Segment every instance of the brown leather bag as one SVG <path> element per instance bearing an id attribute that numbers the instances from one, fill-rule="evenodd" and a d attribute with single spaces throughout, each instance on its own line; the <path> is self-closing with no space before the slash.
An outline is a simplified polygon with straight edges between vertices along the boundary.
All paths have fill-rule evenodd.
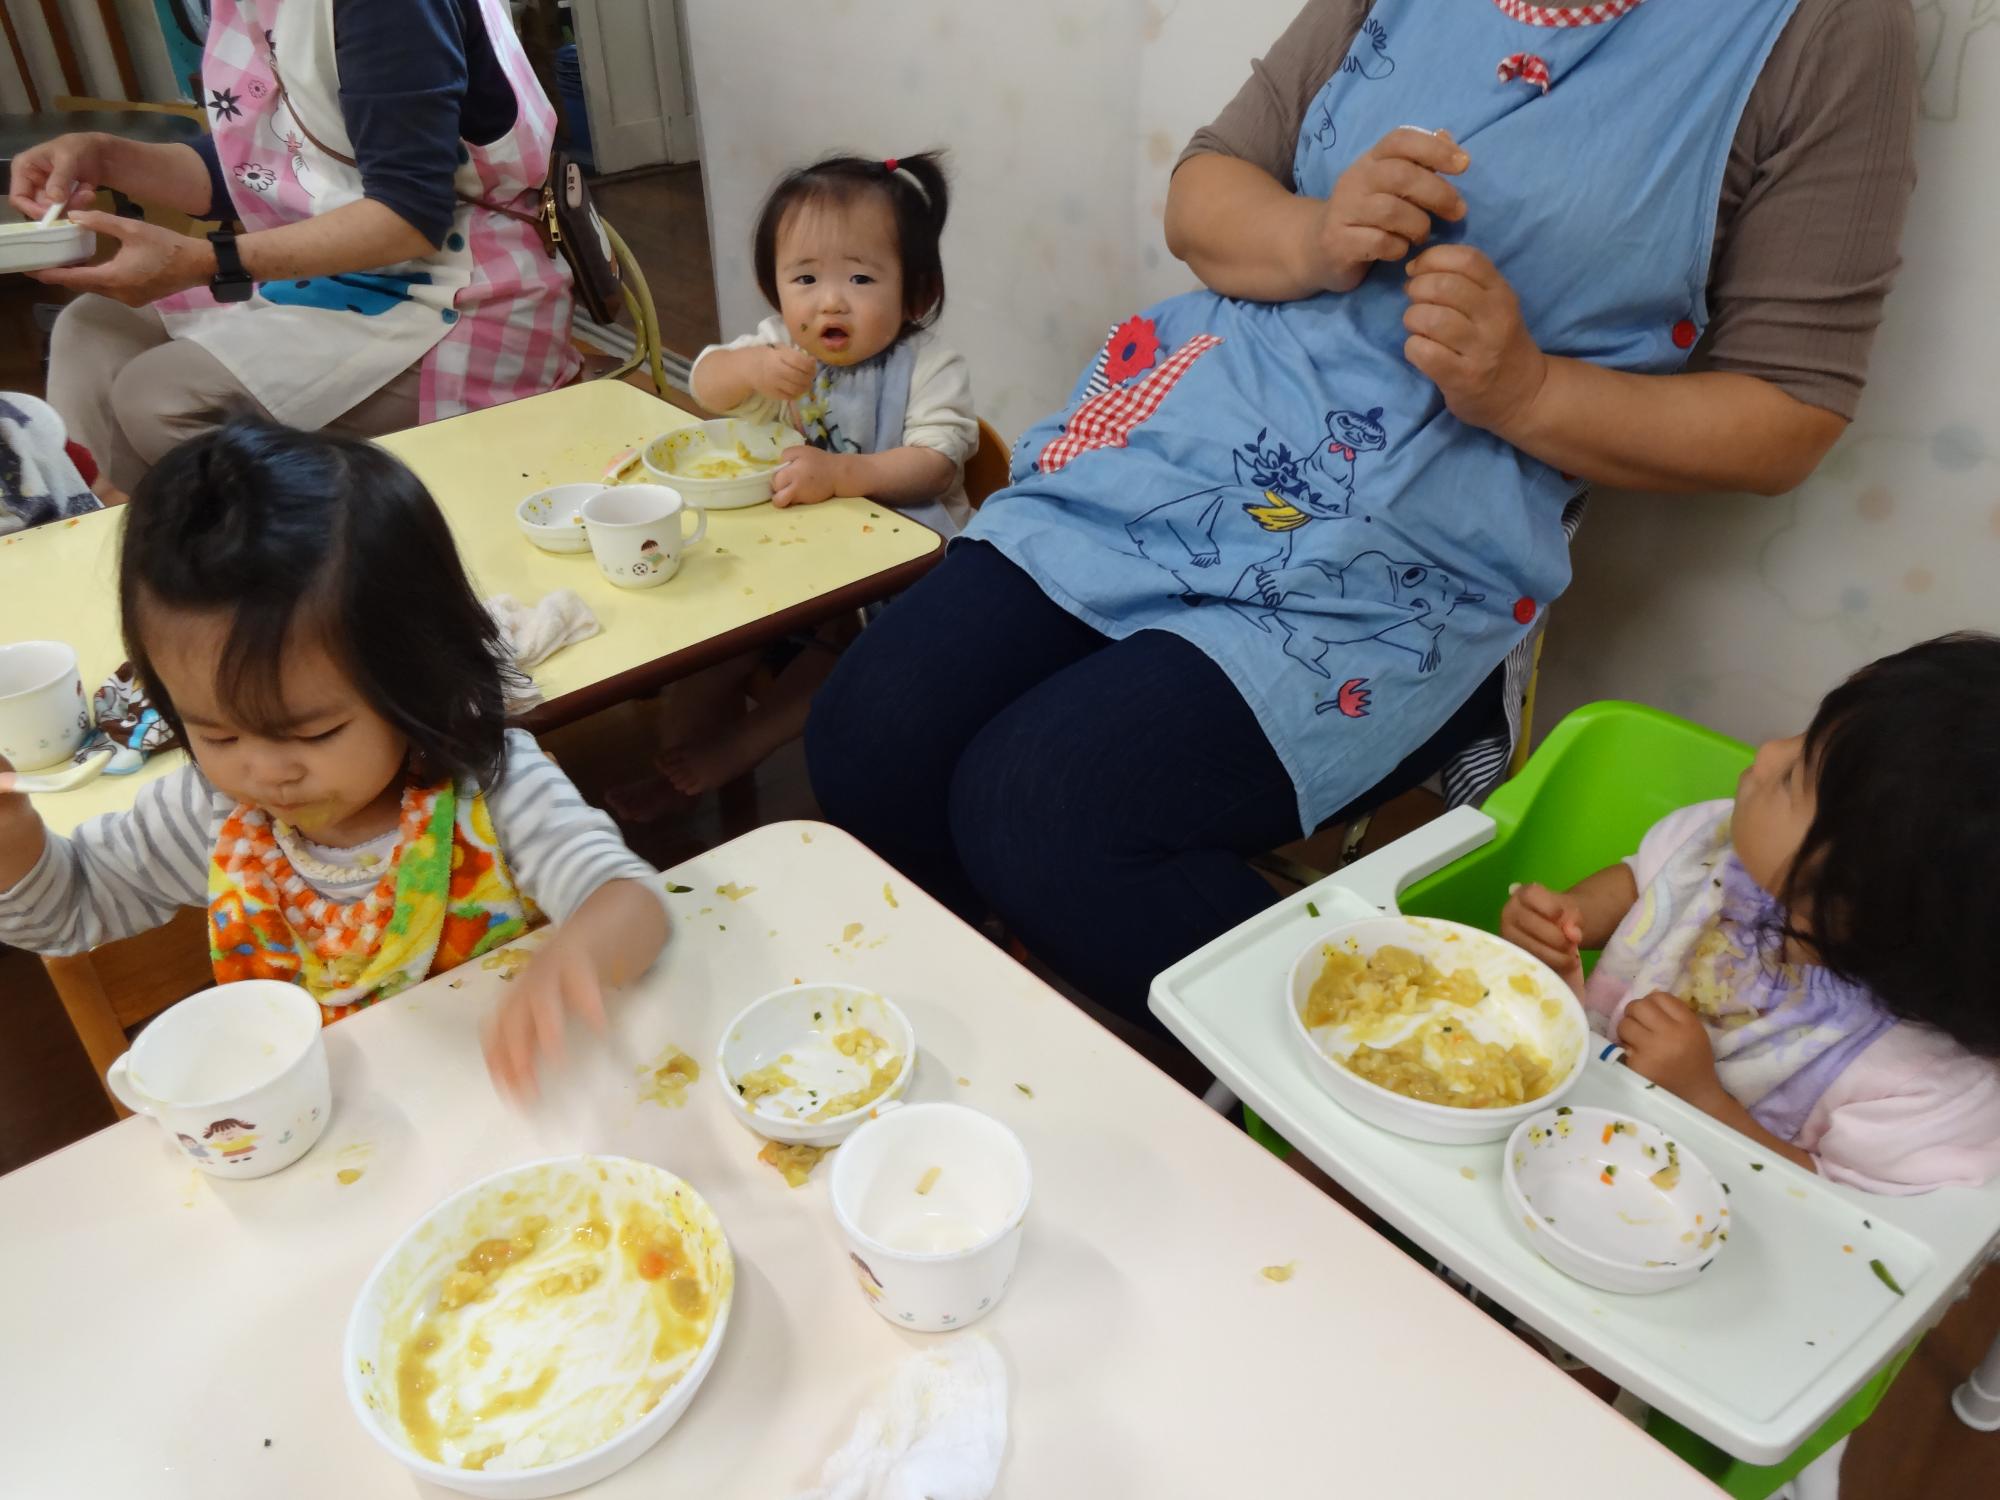
<path id="1" fill-rule="evenodd" d="M 622 270 L 608 232 L 594 206 L 586 176 L 574 158 L 559 149 L 552 149 L 548 176 L 540 189 L 539 212 L 532 213 L 458 192 L 458 200 L 534 226 L 547 252 L 569 265 L 576 297 L 593 322 L 613 324 L 623 307 Z M 357 161 L 320 141 L 288 101 L 273 58 L 272 65 L 280 99 L 307 138 L 322 153 L 352 168 Z"/>

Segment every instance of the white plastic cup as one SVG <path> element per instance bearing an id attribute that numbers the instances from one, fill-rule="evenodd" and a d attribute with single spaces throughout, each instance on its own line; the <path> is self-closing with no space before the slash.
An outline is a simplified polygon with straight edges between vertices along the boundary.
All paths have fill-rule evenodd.
<path id="1" fill-rule="evenodd" d="M 57 765 L 69 759 L 82 745 L 91 728 L 91 709 L 84 692 L 75 651 L 63 642 L 33 641 L 0 646 L 0 754 L 19 771 L 32 771 Z"/>
<path id="2" fill-rule="evenodd" d="M 678 491 L 666 486 L 640 484 L 607 488 L 582 503 L 581 514 L 590 546 L 601 573 L 617 586 L 634 589 L 655 587 L 671 579 L 679 570 L 683 549 L 701 540 L 706 530 L 706 512 L 687 503 Z M 684 535 L 684 517 L 691 514 L 697 520 L 693 535 Z"/>
<path id="3" fill-rule="evenodd" d="M 185 999 L 159 1015 L 107 1072 L 107 1086 L 129 1110 L 156 1119 L 194 1167 L 219 1177 L 252 1178 L 275 1173 L 303 1156 L 323 1133 L 331 1109 L 330 1088 L 319 1004 L 302 988 L 282 981 L 254 980 L 221 985 Z"/>
<path id="4" fill-rule="evenodd" d="M 1012 1131 L 987 1115 L 953 1104 L 891 1105 L 854 1133 L 833 1158 L 829 1195 L 861 1290 L 881 1317 L 899 1326 L 929 1332 L 957 1329 L 978 1320 L 997 1304 L 1012 1278 L 1031 1192 L 1031 1169 L 1025 1149 Z"/>

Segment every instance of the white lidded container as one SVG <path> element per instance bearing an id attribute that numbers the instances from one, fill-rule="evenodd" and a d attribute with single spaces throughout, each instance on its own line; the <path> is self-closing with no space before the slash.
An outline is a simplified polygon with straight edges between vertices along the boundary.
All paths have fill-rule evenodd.
<path id="1" fill-rule="evenodd" d="M 96 252 L 95 234 L 63 218 L 45 226 L 32 221 L 0 224 L 0 272 L 27 272 L 71 265 L 86 261 Z"/>

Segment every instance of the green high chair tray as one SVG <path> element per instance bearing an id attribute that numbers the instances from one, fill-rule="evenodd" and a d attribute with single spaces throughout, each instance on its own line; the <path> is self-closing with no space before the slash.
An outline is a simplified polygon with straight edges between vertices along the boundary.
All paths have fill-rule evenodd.
<path id="1" fill-rule="evenodd" d="M 1743 1500 L 1766 1496 L 1865 1418 L 1916 1339 L 1935 1322 L 2000 1238 L 2000 1184 L 1906 1198 L 1877 1197 L 1827 1181 L 1769 1153 L 1618 1065 L 1592 1061 L 1567 1102 L 1612 1108 L 1667 1128 L 1731 1185 L 1731 1246 L 1696 1283 L 1653 1297 L 1606 1294 L 1570 1280 L 1529 1252 L 1506 1225 L 1499 1183 L 1503 1143 L 1446 1147 L 1394 1137 L 1351 1116 L 1317 1082 L 1283 1012 L 1290 964 L 1318 933 L 1388 908 L 1494 929 L 1510 883 L 1568 884 L 1634 851 L 1647 828 L 1676 807 L 1731 794 L 1749 749 L 1707 729 L 1638 705 L 1603 702 L 1572 713 L 1482 811 L 1459 809 L 1272 908 L 1183 960 L 1154 981 L 1151 1009 L 1281 1140 L 1297 1147 L 1392 1226 L 1513 1313 L 1648 1402 L 1658 1437 Z M 1890 1270 L 1901 1296 L 1874 1275 L 1872 1261 Z"/>

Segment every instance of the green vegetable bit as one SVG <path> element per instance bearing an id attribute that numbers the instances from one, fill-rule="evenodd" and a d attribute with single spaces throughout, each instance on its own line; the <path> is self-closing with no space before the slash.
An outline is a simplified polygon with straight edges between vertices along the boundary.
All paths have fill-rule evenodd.
<path id="1" fill-rule="evenodd" d="M 1311 901 L 1307 901 L 1307 910 L 1310 916 L 1317 918 L 1321 915 L 1317 905 Z"/>
<path id="2" fill-rule="evenodd" d="M 1872 1259 L 1869 1264 L 1871 1270 L 1882 1283 L 1899 1297 L 1904 1296 L 1904 1292 L 1881 1259 Z"/>
<path id="3" fill-rule="evenodd" d="M 686 885 L 668 882 L 665 887 L 667 892 L 673 894 L 684 894 L 691 893 L 694 888 Z"/>

